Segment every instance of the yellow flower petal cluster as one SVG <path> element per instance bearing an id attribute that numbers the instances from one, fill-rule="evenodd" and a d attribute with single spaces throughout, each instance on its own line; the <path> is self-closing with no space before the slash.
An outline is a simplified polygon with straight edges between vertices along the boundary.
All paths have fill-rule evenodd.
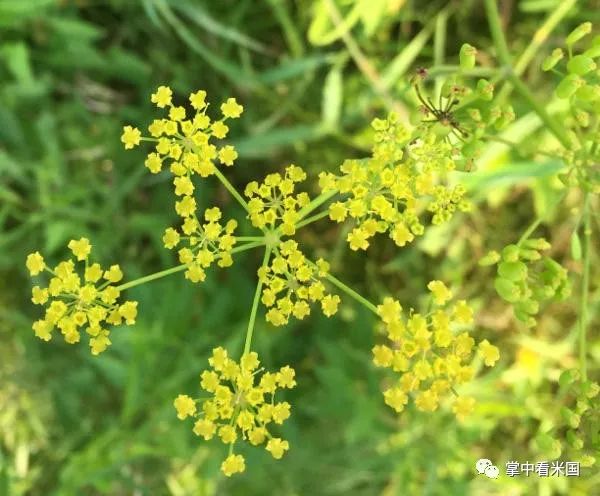
<path id="1" fill-rule="evenodd" d="M 377 344 L 372 350 L 374 364 L 378 367 L 389 368 L 400 375 L 395 383 L 384 392 L 384 402 L 397 412 L 401 412 L 412 396 L 417 409 L 423 411 L 435 411 L 443 399 L 454 393 L 454 387 L 471 380 L 474 374 L 472 363 L 475 341 L 464 327 L 473 323 L 473 312 L 464 299 L 450 305 L 451 293 L 442 281 L 432 281 L 427 285 L 433 296 L 434 309 L 425 316 L 411 309 L 405 314 L 400 303 L 389 296 L 376 308 L 385 328 L 390 344 Z M 459 396 L 454 401 L 452 409 L 459 419 L 463 419 L 474 409 L 475 399 Z M 497 348 L 484 339 L 479 345 L 479 353 L 483 356 L 486 366 L 493 366 L 500 356 Z"/>
<path id="2" fill-rule="evenodd" d="M 268 174 L 262 184 L 255 181 L 249 183 L 245 189 L 245 194 L 249 199 L 248 203 L 250 220 L 255 227 L 262 228 L 266 226 L 273 227 L 281 227 L 281 232 L 286 235 L 293 235 L 295 231 L 295 225 L 300 219 L 298 213 L 300 209 L 310 203 L 310 198 L 306 192 L 295 194 L 295 184 L 306 180 L 306 174 L 302 168 L 294 165 L 289 165 L 285 170 L 284 176 L 278 173 Z"/>
<path id="3" fill-rule="evenodd" d="M 329 264 L 320 258 L 316 263 L 311 263 L 298 248 L 298 244 L 293 240 L 288 240 L 281 243 L 275 250 L 275 255 L 267 266 L 259 269 L 258 275 L 264 286 L 261 300 L 268 309 L 266 319 L 277 327 L 287 324 L 291 315 L 300 320 L 310 314 L 310 304 L 320 300 L 322 312 L 329 318 L 337 312 L 340 301 L 339 296 L 327 293 L 323 280 L 329 270 Z"/>
<path id="4" fill-rule="evenodd" d="M 229 98 L 221 107 L 223 118 L 213 121 L 207 114 L 206 93 L 203 89 L 189 95 L 189 101 L 193 110 L 189 115 L 184 106 L 175 106 L 172 100 L 173 94 L 171 89 L 161 85 L 150 98 L 159 108 L 168 108 L 168 117 L 154 120 L 148 127 L 149 136 L 146 140 L 155 142 L 155 151 L 148 154 L 145 165 L 153 173 L 159 173 L 166 163 L 175 176 L 190 178 L 194 173 L 206 178 L 215 172 L 215 160 L 227 166 L 232 166 L 238 154 L 231 145 L 217 146 L 211 142 L 212 137 L 220 140 L 225 138 L 229 131 L 226 120 L 238 118 L 244 108 L 233 98 Z M 140 143 L 141 135 L 139 130 L 126 125 L 121 139 L 127 150 Z"/>
<path id="5" fill-rule="evenodd" d="M 203 282 L 206 276 L 205 270 L 216 261 L 219 267 L 230 267 L 233 262 L 231 251 L 237 239 L 232 235 L 237 226 L 237 221 L 232 219 L 223 224 L 219 223 L 222 217 L 222 211 L 217 207 L 207 209 L 204 214 L 204 223 L 200 222 L 195 214 L 196 204 L 192 197 L 186 197 L 175 205 L 184 220 L 180 230 L 170 227 L 166 229 L 162 239 L 165 247 L 171 249 L 185 243 L 186 246 L 180 248 L 178 252 L 180 262 L 188 265 L 184 276 L 192 282 Z M 191 205 L 186 205 L 181 203 L 191 199 Z"/>
<path id="6" fill-rule="evenodd" d="M 465 189 L 460 185 L 454 188 L 444 185 L 447 174 L 454 169 L 453 150 L 449 143 L 439 140 L 433 133 L 411 140 L 411 134 L 397 119 L 393 112 L 386 120 L 376 119 L 371 123 L 375 131 L 375 144 L 370 158 L 359 160 L 347 160 L 340 167 L 341 175 L 321 172 L 319 184 L 323 192 L 338 190 L 346 199 L 332 203 L 329 208 L 330 218 L 338 223 L 350 218 L 355 226 L 346 238 L 352 250 L 366 250 L 370 244 L 370 239 L 377 233 L 386 233 L 400 248 L 424 233 L 424 226 L 420 219 L 421 212 L 426 209 L 433 213 L 432 224 L 438 224 L 447 221 L 455 210 L 467 211 L 471 205 L 464 199 Z"/>
<path id="7" fill-rule="evenodd" d="M 34 286 L 32 290 L 32 300 L 34 304 L 46 306 L 44 318 L 34 322 L 33 327 L 36 336 L 45 341 L 49 341 L 55 328 L 59 329 L 68 344 L 79 343 L 83 327 L 89 336 L 89 343 L 92 355 L 97 355 L 106 349 L 111 343 L 106 325 L 134 324 L 137 314 L 137 301 L 117 302 L 121 292 L 116 285 L 124 276 L 118 264 L 104 270 L 98 263 L 90 263 L 89 258 L 92 246 L 87 237 L 76 240 L 71 240 L 68 245 L 75 258 L 63 261 L 51 269 L 47 266 L 43 257 L 39 252 L 29 254 L 26 261 L 26 266 L 33 277 L 46 270 L 52 276 L 47 287 Z M 76 270 L 76 262 L 84 262 L 83 274 L 78 274 Z"/>
<path id="8" fill-rule="evenodd" d="M 210 395 L 210 399 L 196 400 L 186 395 L 179 395 L 173 402 L 178 418 L 183 419 L 189 416 L 195 418 L 193 432 L 208 441 L 216 436 L 225 444 L 230 445 L 230 455 L 222 462 L 221 469 L 226 476 L 245 471 L 245 461 L 242 455 L 232 453 L 233 447 L 240 438 L 255 446 L 266 444 L 265 448 L 276 459 L 280 459 L 289 448 L 289 442 L 273 436 L 270 431 L 270 424 L 281 425 L 290 416 L 291 406 L 286 402 L 275 402 L 275 395 L 278 389 L 290 389 L 296 386 L 294 370 L 288 366 L 281 367 L 277 373 L 263 372 L 257 353 L 251 352 L 243 355 L 239 363 L 229 357 L 227 351 L 220 346 L 213 350 L 209 363 L 212 369 L 203 371 L 200 376 L 200 387 Z"/>

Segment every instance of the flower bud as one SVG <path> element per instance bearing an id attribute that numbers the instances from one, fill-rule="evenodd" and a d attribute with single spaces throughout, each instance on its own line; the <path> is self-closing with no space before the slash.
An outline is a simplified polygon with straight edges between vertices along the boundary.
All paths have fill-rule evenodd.
<path id="1" fill-rule="evenodd" d="M 484 79 L 480 79 L 477 84 L 476 90 L 479 95 L 483 100 L 490 101 L 493 99 L 494 85 Z"/>
<path id="2" fill-rule="evenodd" d="M 501 277 L 497 277 L 494 282 L 494 286 L 496 290 L 500 297 L 504 299 L 505 301 L 513 303 L 519 300 L 520 296 L 520 292 L 518 286 L 511 281 L 507 279 Z"/>
<path id="3" fill-rule="evenodd" d="M 489 252 L 483 257 L 479 260 L 479 265 L 482 266 L 488 266 L 496 264 L 501 258 L 499 253 L 494 250 Z"/>
<path id="4" fill-rule="evenodd" d="M 502 258 L 506 261 L 510 262 L 514 262 L 518 261 L 519 257 L 519 248 L 518 246 L 514 244 L 510 244 L 503 248 L 502 253 Z"/>
<path id="5" fill-rule="evenodd" d="M 464 70 L 472 69 L 475 65 L 477 52 L 476 48 L 465 42 L 461 47 L 459 56 L 460 64 L 460 68 Z"/>
<path id="6" fill-rule="evenodd" d="M 498 274 L 502 277 L 509 280 L 514 282 L 527 279 L 527 267 L 524 263 L 519 261 L 515 262 L 505 262 L 500 263 L 498 267 Z"/>
<path id="7" fill-rule="evenodd" d="M 564 420 L 571 428 L 575 429 L 579 426 L 581 418 L 576 413 L 569 409 L 565 407 L 561 407 L 560 412 L 561 415 Z"/>
<path id="8" fill-rule="evenodd" d="M 585 55 L 577 55 L 572 58 L 567 64 L 567 68 L 568 72 L 572 74 L 576 74 L 581 76 L 586 74 L 591 71 L 595 70 L 597 66 L 593 59 Z"/>
<path id="9" fill-rule="evenodd" d="M 561 80 L 555 91 L 557 97 L 563 99 L 567 99 L 571 97 L 578 89 L 585 85 L 585 81 L 577 76 L 576 74 L 570 74 Z"/>
<path id="10" fill-rule="evenodd" d="M 542 71 L 549 71 L 564 57 L 564 53 L 562 49 L 557 48 L 542 62 Z"/>
<path id="11" fill-rule="evenodd" d="M 588 21 L 581 24 L 577 27 L 567 36 L 566 41 L 566 45 L 572 45 L 591 32 L 592 28 L 592 23 Z"/>

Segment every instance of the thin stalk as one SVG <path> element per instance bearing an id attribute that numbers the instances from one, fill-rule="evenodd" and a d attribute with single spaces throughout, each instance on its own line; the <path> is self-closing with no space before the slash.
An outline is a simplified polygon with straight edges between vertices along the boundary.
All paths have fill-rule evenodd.
<path id="1" fill-rule="evenodd" d="M 519 246 L 525 241 L 529 238 L 529 237 L 541 223 L 544 219 L 540 217 L 530 224 L 530 225 L 520 238 L 517 243 L 517 246 Z"/>
<path id="2" fill-rule="evenodd" d="M 235 188 L 215 165 L 214 171 L 215 169 L 215 174 L 222 184 L 244 209 L 245 211 L 249 213 L 249 208 L 247 203 L 240 194 Z"/>
<path id="3" fill-rule="evenodd" d="M 297 229 L 303 227 L 321 219 L 329 215 L 328 209 L 323 211 L 308 218 L 296 224 L 295 227 Z"/>
<path id="4" fill-rule="evenodd" d="M 258 279 L 257 285 L 254 297 L 247 330 L 244 347 L 243 355 L 244 355 L 250 352 L 251 343 L 255 324 L 258 306 L 262 289 L 263 283 L 261 279 Z M 267 266 L 271 252 L 271 246 L 266 247 L 261 267 L 262 268 Z"/>
<path id="5" fill-rule="evenodd" d="M 328 274 L 324 277 L 335 286 L 364 306 L 372 312 L 377 315 L 378 315 L 377 307 L 372 303 L 348 286 L 332 275 Z"/>
<path id="6" fill-rule="evenodd" d="M 307 205 L 301 209 L 298 213 L 299 217 L 299 221 L 303 219 L 310 213 L 337 194 L 339 192 L 336 190 L 331 190 L 333 191 L 328 191 L 321 194 L 314 199 Z"/>
<path id="7" fill-rule="evenodd" d="M 545 109 L 537 100 L 526 84 L 523 83 L 517 74 L 513 71 L 510 54 L 502 28 L 495 0 L 484 0 L 484 4 L 492 38 L 499 58 L 503 65 L 509 68 L 507 75 L 508 79 L 537 114 L 546 126 L 555 136 L 565 148 L 569 148 L 570 144 L 567 135 L 562 127 L 547 113 Z"/>
<path id="8" fill-rule="evenodd" d="M 587 330 L 588 312 L 589 288 L 591 257 L 591 230 L 590 207 L 590 201 L 589 194 L 586 194 L 584 202 L 584 211 L 583 213 L 584 219 L 583 267 L 582 290 L 579 313 L 579 355 L 581 374 L 584 382 L 587 380 L 587 338 L 586 334 Z"/>
<path id="9" fill-rule="evenodd" d="M 118 286 L 115 288 L 121 291 L 158 279 L 162 278 L 175 273 L 185 270 L 187 267 L 186 263 L 177 266 L 138 278 Z M 238 247 L 234 247 L 231 251 L 231 253 L 236 253 L 248 250 L 265 244 L 264 241 L 249 243 Z"/>
<path id="10" fill-rule="evenodd" d="M 368 58 L 362 51 L 360 47 L 351 34 L 350 30 L 346 30 L 342 32 L 341 37 L 350 55 L 359 69 L 369 82 L 374 90 L 382 99 L 387 107 L 395 112 L 402 118 L 407 118 L 407 112 L 404 106 L 394 98 L 383 83 L 380 75 L 375 67 Z M 343 19 L 341 14 L 333 0 L 325 0 L 326 7 L 328 8 L 330 17 L 334 26 L 338 28 L 342 25 Z"/>
<path id="11" fill-rule="evenodd" d="M 187 267 L 186 263 L 178 266 L 167 269 L 142 277 L 120 285 L 115 288 L 121 291 L 158 279 L 178 272 L 185 270 Z"/>

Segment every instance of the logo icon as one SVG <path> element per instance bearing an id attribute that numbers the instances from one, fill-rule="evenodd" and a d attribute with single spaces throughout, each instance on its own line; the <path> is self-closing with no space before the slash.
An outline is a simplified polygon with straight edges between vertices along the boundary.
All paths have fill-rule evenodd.
<path id="1" fill-rule="evenodd" d="M 499 471 L 498 467 L 494 465 L 489 459 L 482 458 L 477 461 L 475 465 L 478 474 L 482 474 L 491 479 L 496 479 L 499 475 Z"/>

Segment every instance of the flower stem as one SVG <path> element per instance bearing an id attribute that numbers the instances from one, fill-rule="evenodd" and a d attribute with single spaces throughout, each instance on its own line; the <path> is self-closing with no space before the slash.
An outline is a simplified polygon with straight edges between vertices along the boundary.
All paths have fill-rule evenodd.
<path id="1" fill-rule="evenodd" d="M 329 214 L 328 210 L 326 210 L 307 218 L 300 222 L 295 225 L 296 228 L 300 228 L 310 224 L 321 219 Z"/>
<path id="2" fill-rule="evenodd" d="M 591 251 L 591 225 L 590 204 L 589 194 L 586 194 L 584 202 L 584 213 L 583 211 L 584 221 L 583 266 L 582 289 L 579 314 L 579 354 L 581 373 L 583 381 L 587 381 L 587 335 L 586 337 L 588 314 L 589 284 L 590 275 Z"/>
<path id="3" fill-rule="evenodd" d="M 185 270 L 187 267 L 186 263 L 181 265 L 177 266 L 154 273 L 128 282 L 120 285 L 115 288 L 121 291 L 158 279 L 178 272 Z"/>
<path id="4" fill-rule="evenodd" d="M 332 275 L 328 274 L 324 277 L 330 282 L 348 295 L 360 303 L 372 312 L 378 315 L 377 307 L 372 303 L 348 286 Z"/>
<path id="5" fill-rule="evenodd" d="M 186 263 L 180 265 L 141 277 L 120 285 L 115 288 L 122 291 L 169 275 L 185 270 L 187 267 Z M 231 253 L 236 253 L 248 250 L 260 246 L 264 245 L 264 241 L 257 241 L 236 247 L 231 250 Z"/>
<path id="6" fill-rule="evenodd" d="M 215 169 L 215 174 L 222 184 L 244 209 L 245 211 L 249 213 L 249 208 L 247 203 L 236 189 L 227 179 L 215 165 L 214 171 Z"/>
<path id="7" fill-rule="evenodd" d="M 533 94 L 514 71 L 512 67 L 510 54 L 502 28 L 495 0 L 484 0 L 485 9 L 493 41 L 495 47 L 499 58 L 503 65 L 508 67 L 507 76 L 514 87 L 534 110 L 548 129 L 552 132 L 565 148 L 570 148 L 569 140 L 563 128 L 547 113 L 545 109 L 535 98 Z"/>
<path id="8" fill-rule="evenodd" d="M 541 223 L 543 221 L 542 217 L 538 217 L 537 219 L 533 221 L 522 235 L 518 241 L 516 246 L 519 246 L 530 237 L 530 236 Z"/>
<path id="9" fill-rule="evenodd" d="M 299 221 L 303 219 L 309 214 L 321 205 L 330 199 L 339 192 L 336 190 L 333 190 L 322 193 L 314 199 L 307 205 L 301 209 L 298 213 L 299 217 Z"/>
<path id="10" fill-rule="evenodd" d="M 249 353 L 256 319 L 257 311 L 263 284 L 262 280 L 259 278 L 257 284 L 253 302 L 249 320 L 248 325 L 245 341 L 243 355 Z M 262 268 L 266 267 L 269 261 L 270 256 L 271 252 L 271 247 L 267 245 L 264 255 L 261 267 Z"/>

